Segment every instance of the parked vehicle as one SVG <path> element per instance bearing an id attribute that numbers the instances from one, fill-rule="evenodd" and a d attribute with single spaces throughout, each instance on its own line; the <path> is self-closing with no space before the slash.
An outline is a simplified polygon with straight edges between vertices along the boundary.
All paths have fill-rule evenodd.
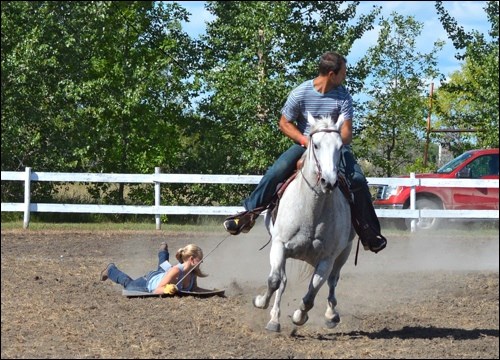
<path id="1" fill-rule="evenodd" d="M 427 187 L 416 186 L 416 209 L 443 209 L 458 210 L 462 209 L 475 210 L 499 210 L 499 188 Z M 459 178 L 482 179 L 499 179 L 499 148 L 495 149 L 484 149 L 467 151 L 444 165 L 434 173 L 416 174 L 415 178 L 429 178 L 452 179 Z M 408 209 L 410 205 L 410 186 L 395 186 L 385 185 L 378 187 L 374 204 L 375 209 Z M 416 230 L 429 230 L 438 228 L 446 218 L 423 218 L 416 220 Z M 412 219 L 396 219 L 397 228 L 409 228 Z"/>

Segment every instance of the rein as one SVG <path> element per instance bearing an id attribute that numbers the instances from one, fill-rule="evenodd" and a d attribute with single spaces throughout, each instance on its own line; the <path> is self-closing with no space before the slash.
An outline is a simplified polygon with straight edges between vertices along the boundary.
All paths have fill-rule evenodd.
<path id="1" fill-rule="evenodd" d="M 315 186 L 317 186 L 321 178 L 322 174 L 322 170 L 316 155 L 314 146 L 311 146 L 311 151 L 313 155 L 316 166 L 318 170 L 317 178 Z M 335 129 L 330 128 L 327 128 L 323 129 L 319 129 L 310 133 L 309 136 L 312 141 L 312 136 L 316 134 L 321 132 L 330 133 L 334 132 L 340 135 L 340 131 Z M 306 178 L 304 176 L 302 171 L 303 167 L 300 170 L 303 177 L 310 187 L 312 190 L 314 187 L 310 185 Z"/>

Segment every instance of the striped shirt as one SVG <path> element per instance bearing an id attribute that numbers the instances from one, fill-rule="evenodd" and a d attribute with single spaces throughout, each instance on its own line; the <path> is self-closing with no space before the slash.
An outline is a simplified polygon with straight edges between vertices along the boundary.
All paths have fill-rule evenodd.
<path id="1" fill-rule="evenodd" d="M 322 116 L 330 116 L 336 121 L 341 112 L 344 116 L 345 120 L 352 120 L 353 116 L 353 111 L 352 98 L 345 86 L 339 85 L 323 95 L 314 88 L 313 80 L 307 80 L 291 91 L 285 104 L 282 109 L 282 113 L 289 122 L 295 122 L 298 129 L 305 135 L 309 135 L 309 124 L 307 120 L 308 112 L 316 119 Z"/>

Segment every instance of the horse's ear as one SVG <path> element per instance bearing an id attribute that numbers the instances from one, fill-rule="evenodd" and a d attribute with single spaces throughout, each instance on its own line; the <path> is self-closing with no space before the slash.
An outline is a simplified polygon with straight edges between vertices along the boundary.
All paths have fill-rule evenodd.
<path id="1" fill-rule="evenodd" d="M 311 127 L 316 123 L 316 121 L 314 117 L 309 113 L 311 112 L 308 112 L 308 117 L 307 119 Z"/>

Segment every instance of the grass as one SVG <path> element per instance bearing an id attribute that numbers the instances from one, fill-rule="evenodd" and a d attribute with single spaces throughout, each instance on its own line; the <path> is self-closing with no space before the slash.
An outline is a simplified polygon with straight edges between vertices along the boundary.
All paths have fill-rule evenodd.
<path id="1" fill-rule="evenodd" d="M 29 230 L 79 230 L 102 231 L 121 231 L 125 230 L 142 231 L 152 231 L 156 230 L 155 222 L 135 222 L 131 221 L 119 222 L 50 222 L 30 221 L 29 226 Z M 165 230 L 183 232 L 216 232 L 223 231 L 222 223 L 223 219 L 217 216 L 200 216 L 198 219 L 191 222 L 175 223 L 173 222 L 161 223 L 161 230 Z M 432 234 L 455 235 L 463 235 L 467 233 L 479 233 L 483 235 L 499 235 L 498 222 L 475 222 L 471 224 L 451 224 L 438 230 L 432 232 Z M 383 235 L 387 237 L 392 236 L 407 236 L 412 233 L 407 230 L 399 230 L 393 227 L 387 226 L 383 226 L 382 231 Z M 2 221 L 1 226 L 1 230 L 23 229 L 23 220 L 15 220 L 13 221 Z"/>
<path id="2" fill-rule="evenodd" d="M 122 222 L 118 223 L 114 222 L 75 223 L 64 222 L 56 223 L 30 221 L 29 226 L 29 230 L 81 230 L 104 231 L 121 231 L 125 230 L 144 231 L 151 231 L 156 230 L 156 224 L 153 222 Z M 215 232 L 223 230 L 222 225 L 222 221 L 213 220 L 204 220 L 191 224 L 161 223 L 161 230 L 192 232 Z M 10 221 L 1 223 L 1 230 L 23 229 L 23 221 Z"/>

